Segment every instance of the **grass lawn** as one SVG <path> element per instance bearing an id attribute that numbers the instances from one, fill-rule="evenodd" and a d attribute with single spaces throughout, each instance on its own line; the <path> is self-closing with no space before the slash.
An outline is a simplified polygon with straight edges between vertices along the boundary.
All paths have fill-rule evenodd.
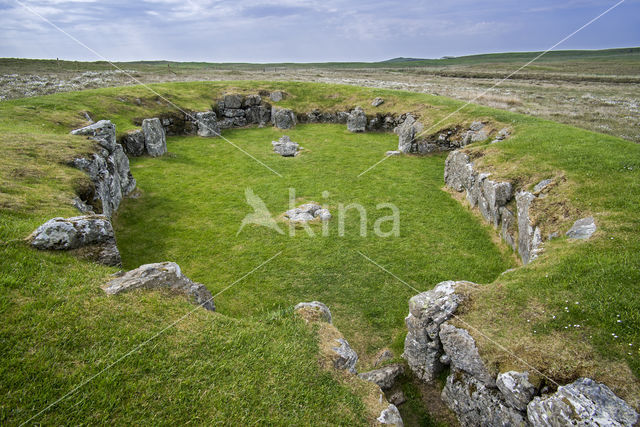
<path id="1" fill-rule="evenodd" d="M 599 230 L 588 242 L 571 242 L 561 237 L 545 245 L 544 255 L 530 265 L 499 277 L 499 273 L 515 265 L 513 255 L 494 244 L 495 234 L 478 217 L 441 189 L 444 156 L 391 158 L 358 179 L 357 175 L 397 144 L 391 134 L 349 134 L 343 126 L 301 125 L 286 134 L 306 148 L 298 158 L 282 158 L 272 153 L 270 142 L 285 133 L 268 128 L 225 131 L 225 136 L 280 173 L 280 178 L 220 139 L 173 137 L 168 140 L 169 157 L 133 159 L 131 168 L 139 184 L 140 198 L 126 200 L 114 221 L 125 267 L 165 260 L 178 261 L 187 275 L 217 293 L 277 253 L 278 257 L 216 298 L 219 313 L 197 312 L 32 421 L 45 424 L 116 423 L 148 424 L 222 421 L 226 423 L 367 423 L 362 395 L 319 367 L 316 334 L 292 316 L 291 305 L 304 300 L 321 300 L 331 307 L 337 326 L 362 357 L 358 368 L 367 370 L 377 349 L 387 346 L 401 353 L 408 298 L 416 294 L 360 256 L 358 250 L 421 291 L 449 278 L 485 283 L 464 308 L 464 319 L 559 383 L 584 375 L 605 382 L 629 402 L 638 406 L 640 363 L 640 213 L 640 144 L 512 113 L 472 105 L 440 125 L 467 124 L 478 118 L 513 129 L 513 136 L 504 142 L 472 146 L 479 170 L 491 170 L 495 179 L 511 179 L 518 188 L 530 188 L 543 178 L 555 178 L 557 183 L 548 197 L 537 202 L 543 232 L 566 231 L 575 219 L 594 214 Z M 184 298 L 149 291 L 108 298 L 98 287 L 116 270 L 81 261 L 64 254 L 30 250 L 22 239 L 51 217 L 77 215 L 70 203 L 75 191 L 87 178 L 64 163 L 93 149 L 85 139 L 68 135 L 69 130 L 84 124 L 84 110 L 97 119 L 112 119 L 121 133 L 133 127 L 134 118 L 151 117 L 170 108 L 141 86 L 68 93 L 0 103 L 0 354 L 0 423 L 21 424 L 194 308 Z M 415 112 L 427 127 L 462 105 L 456 101 L 422 94 L 319 84 L 258 82 L 204 83 L 157 84 L 153 88 L 185 109 L 206 110 L 224 92 L 283 89 L 290 95 L 281 105 L 303 112 L 315 108 L 337 112 L 359 104 L 367 107 L 374 96 L 385 97 L 385 112 Z M 294 188 L 300 203 L 311 200 L 328 205 L 334 215 L 326 237 L 316 224 L 314 238 L 299 229 L 293 238 L 260 226 L 247 226 L 236 236 L 243 217 L 252 211 L 244 199 L 247 187 L 260 197 L 275 216 L 288 209 L 289 188 Z M 375 207 L 389 201 L 400 210 L 400 236 L 381 238 L 373 234 L 374 222 L 391 211 Z M 495 369 L 525 368 L 480 336 L 475 336 L 484 360 Z M 359 203 L 368 211 L 367 237 L 360 237 L 357 212 L 351 209 L 346 215 L 344 236 L 338 236 L 339 204 Z"/>
<path id="2" fill-rule="evenodd" d="M 225 136 L 283 176 L 279 177 L 221 139 L 190 137 L 171 137 L 167 145 L 171 155 L 161 159 L 141 158 L 133 160 L 132 170 L 142 194 L 139 198 L 126 200 L 115 221 L 118 243 L 126 268 L 134 268 L 144 263 L 173 260 L 179 263 L 188 276 L 204 284 L 215 294 L 237 278 L 238 272 L 249 270 L 280 251 L 282 255 L 272 261 L 261 271 L 216 299 L 217 311 L 235 317 L 246 317 L 284 308 L 302 301 L 318 300 L 328 304 L 334 314 L 336 326 L 344 333 L 361 358 L 361 368 L 367 368 L 368 362 L 380 348 L 393 346 L 397 355 L 402 352 L 408 299 L 416 293 L 365 259 L 359 251 L 399 275 L 417 289 L 428 290 L 436 283 L 451 278 L 490 282 L 501 272 L 512 266 L 512 258 L 492 244 L 489 229 L 480 225 L 478 219 L 441 189 L 444 156 L 392 158 L 376 172 L 356 179 L 358 173 L 381 158 L 381 154 L 398 144 L 393 134 L 352 134 L 342 125 L 299 125 L 290 132 L 271 128 L 228 131 Z M 290 188 L 294 188 L 298 203 L 313 201 L 327 205 L 334 215 L 324 236 L 321 224 L 312 225 L 313 237 L 301 228 L 291 237 L 285 220 L 279 223 L 285 235 L 261 226 L 247 226 L 237 235 L 244 216 L 254 211 L 244 200 L 247 187 L 262 198 L 275 217 L 288 209 Z M 380 203 L 393 203 L 399 210 L 400 236 L 380 237 L 373 231 L 376 220 L 392 214 L 391 208 L 376 209 Z M 285 133 L 305 148 L 296 158 L 284 158 L 272 152 L 271 142 Z M 367 211 L 366 236 L 360 234 L 360 215 L 356 209 L 345 210 L 344 235 L 340 235 L 339 205 L 361 204 Z M 383 232 L 391 231 L 390 221 L 381 226 Z"/>

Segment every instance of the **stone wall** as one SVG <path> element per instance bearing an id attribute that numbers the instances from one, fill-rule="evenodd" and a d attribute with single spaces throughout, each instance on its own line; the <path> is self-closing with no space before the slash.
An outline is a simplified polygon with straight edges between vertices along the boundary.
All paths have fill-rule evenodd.
<path id="1" fill-rule="evenodd" d="M 513 371 L 494 373 L 486 366 L 479 353 L 474 339 L 465 328 L 457 325 L 455 313 L 458 308 L 465 300 L 465 291 L 479 286 L 470 282 L 445 281 L 440 283 L 432 290 L 414 296 L 409 303 L 409 314 L 406 320 L 408 330 L 403 356 L 416 376 L 426 382 L 432 381 L 448 366 L 450 371 L 441 396 L 443 400 L 456 415 L 463 426 L 494 425 L 521 425 L 544 426 L 577 425 L 633 425 L 640 419 L 634 409 L 616 395 L 606 386 L 587 378 L 581 378 L 554 391 L 555 384 L 551 381 L 532 384 L 528 371 L 521 372 Z"/>
<path id="2" fill-rule="evenodd" d="M 453 151 L 447 158 L 445 164 L 444 178 L 446 186 L 458 192 L 466 192 L 466 197 L 472 208 L 476 208 L 481 212 L 482 216 L 498 230 L 502 238 L 513 250 L 518 252 L 525 265 L 537 257 L 541 250 L 542 239 L 541 230 L 532 219 L 531 209 L 533 201 L 538 197 L 534 194 L 526 191 L 514 191 L 513 185 L 508 182 L 490 180 L 490 174 L 477 171 L 474 167 L 469 155 L 461 151 Z"/>

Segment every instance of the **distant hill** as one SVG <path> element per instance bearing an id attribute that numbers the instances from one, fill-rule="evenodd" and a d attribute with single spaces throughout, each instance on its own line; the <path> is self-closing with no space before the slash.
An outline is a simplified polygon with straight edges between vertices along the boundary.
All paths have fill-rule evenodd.
<path id="1" fill-rule="evenodd" d="M 400 57 L 396 57 L 398 58 L 387 59 L 389 60 L 380 61 L 380 63 L 391 63 L 404 62 L 421 61 L 428 60 L 424 58 L 412 58 Z"/>

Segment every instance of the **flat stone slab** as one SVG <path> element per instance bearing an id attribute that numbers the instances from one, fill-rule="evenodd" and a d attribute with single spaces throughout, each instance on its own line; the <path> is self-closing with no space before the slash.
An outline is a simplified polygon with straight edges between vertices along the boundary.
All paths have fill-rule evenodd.
<path id="1" fill-rule="evenodd" d="M 299 206 L 299 207 L 289 210 L 285 212 L 285 216 L 292 222 L 306 222 L 311 221 L 317 218 L 323 221 L 328 221 L 332 216 L 328 209 L 324 209 L 319 205 L 315 203 L 311 202 Z"/>
<path id="2" fill-rule="evenodd" d="M 113 295 L 140 289 L 158 289 L 165 288 L 185 294 L 192 298 L 194 302 L 206 309 L 211 311 L 215 311 L 215 307 L 212 295 L 204 285 L 194 282 L 183 274 L 178 264 L 171 262 L 161 262 L 163 263 L 146 264 L 127 272 L 123 275 L 108 282 L 102 289 L 109 295 Z"/>
<path id="3" fill-rule="evenodd" d="M 589 239 L 596 230 L 597 228 L 593 217 L 588 217 L 577 220 L 566 234 L 567 237 L 573 239 L 578 239 L 582 240 Z"/>

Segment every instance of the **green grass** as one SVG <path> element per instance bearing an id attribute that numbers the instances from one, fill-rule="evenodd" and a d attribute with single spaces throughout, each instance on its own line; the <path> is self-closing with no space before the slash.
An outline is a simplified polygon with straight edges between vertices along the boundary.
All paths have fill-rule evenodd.
<path id="1" fill-rule="evenodd" d="M 383 153 L 398 144 L 393 134 L 352 134 L 342 125 L 298 125 L 295 130 L 285 132 L 270 128 L 227 131 L 225 136 L 280 173 L 279 177 L 224 141 L 190 137 L 169 138 L 168 146 L 171 155 L 162 159 L 142 158 L 133 160 L 132 170 L 142 194 L 140 198 L 125 201 L 115 222 L 119 245 L 126 268 L 134 268 L 144 263 L 172 260 L 178 262 L 190 277 L 207 285 L 214 294 L 236 279 L 239 271 L 249 270 L 282 250 L 281 255 L 261 271 L 216 299 L 217 310 L 234 317 L 242 317 L 285 308 L 301 301 L 318 300 L 328 304 L 334 314 L 336 326 L 344 333 L 364 363 L 381 348 L 395 344 L 394 350 L 399 354 L 406 329 L 404 325 L 408 299 L 416 293 L 362 257 L 360 251 L 402 277 L 417 289 L 426 290 L 438 282 L 452 278 L 489 282 L 510 266 L 508 254 L 502 254 L 491 242 L 489 230 L 441 189 L 444 155 L 425 158 L 393 158 L 369 176 L 355 178 L 364 168 L 378 161 Z M 334 215 L 324 237 L 320 223 L 313 227 L 313 238 L 300 228 L 294 238 L 260 226 L 247 226 L 237 235 L 242 219 L 253 210 L 245 201 L 245 188 L 250 188 L 263 199 L 273 215 L 279 215 L 288 209 L 289 188 L 294 188 L 300 203 L 311 200 L 327 205 Z M 374 232 L 375 220 L 391 214 L 391 209 L 376 209 L 380 203 L 393 203 L 400 211 L 400 236 L 378 237 Z M 283 158 L 272 152 L 271 142 L 285 133 L 304 147 L 303 154 L 295 158 Z M 339 205 L 360 204 L 367 210 L 366 238 L 360 236 L 360 216 L 356 210 L 345 211 L 345 236 L 339 234 Z M 388 221 L 381 229 L 389 231 L 392 224 Z M 288 231 L 288 224 L 283 221 L 279 226 Z"/>
<path id="2" fill-rule="evenodd" d="M 480 118 L 513 128 L 514 137 L 494 145 L 478 144 L 479 167 L 527 188 L 546 177 L 560 177 L 561 182 L 540 205 L 544 232 L 565 231 L 575 219 L 593 213 L 600 229 L 589 242 L 551 241 L 539 261 L 493 280 L 499 272 L 511 265 L 511 257 L 491 244 L 492 231 L 441 190 L 444 156 L 391 158 L 360 178 L 356 176 L 396 144 L 393 135 L 376 134 L 350 135 L 340 126 L 302 125 L 287 134 L 307 148 L 302 156 L 287 160 L 270 152 L 270 141 L 284 133 L 265 128 L 228 131 L 224 134 L 283 175 L 281 179 L 219 139 L 169 138 L 170 157 L 134 159 L 131 167 L 142 191 L 140 199 L 127 200 L 115 221 L 126 266 L 169 259 L 180 263 L 187 275 L 217 292 L 281 250 L 283 254 L 217 298 L 218 314 L 200 311 L 35 420 L 47 424 L 106 423 L 178 423 L 240 420 L 241 424 L 334 421 L 346 423 L 367 423 L 361 397 L 318 367 L 315 334 L 291 316 L 290 307 L 301 300 L 319 299 L 330 305 L 337 325 L 362 356 L 361 370 L 378 347 L 391 346 L 398 355 L 401 350 L 408 297 L 415 294 L 357 254 L 359 250 L 422 291 L 444 279 L 461 279 L 485 282 L 464 312 L 465 320 L 557 381 L 566 381 L 585 374 L 604 382 L 637 406 L 640 347 L 639 253 L 640 146 L 627 141 L 529 117 L 471 105 L 439 127 Z M 134 127 L 132 120 L 170 110 L 144 88 L 131 86 L 0 102 L 0 145 L 3 155 L 0 182 L 0 365 L 1 423 L 18 425 L 194 307 L 182 298 L 154 292 L 108 297 L 98 287 L 116 270 L 82 262 L 64 254 L 35 252 L 20 241 L 50 217 L 75 215 L 69 200 L 86 177 L 63 163 L 92 149 L 88 141 L 67 135 L 69 130 L 83 124 L 81 111 L 116 122 L 119 134 Z M 186 109 L 205 110 L 225 91 L 286 90 L 290 95 L 282 105 L 304 112 L 312 108 L 339 111 L 383 95 L 390 112 L 415 111 L 428 126 L 460 106 L 460 102 L 422 94 L 301 83 L 232 82 L 153 85 L 154 89 Z M 299 231 L 294 239 L 253 225 L 235 236 L 243 216 L 251 210 L 243 198 L 247 186 L 264 199 L 273 214 L 287 210 L 288 188 L 294 187 L 299 197 L 328 204 L 336 215 L 339 203 L 360 202 L 370 212 L 366 239 L 358 236 L 355 211 L 348 213 L 345 237 L 336 236 L 337 217 L 331 221 L 329 237 L 310 237 Z M 382 240 L 371 233 L 373 221 L 388 212 L 376 211 L 377 202 L 394 202 L 401 210 L 401 236 Z M 483 358 L 498 369 L 523 368 L 489 342 L 476 335 Z"/>

